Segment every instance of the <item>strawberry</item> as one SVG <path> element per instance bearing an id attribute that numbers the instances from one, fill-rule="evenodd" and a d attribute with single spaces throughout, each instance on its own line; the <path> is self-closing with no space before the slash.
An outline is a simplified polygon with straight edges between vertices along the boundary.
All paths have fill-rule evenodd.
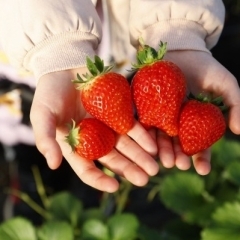
<path id="1" fill-rule="evenodd" d="M 201 94 L 195 99 L 189 99 L 183 104 L 182 109 L 180 114 L 179 135 L 180 144 L 184 153 L 191 156 L 203 150 L 208 148 L 221 138 L 224 134 L 226 129 L 226 125 L 223 113 L 222 111 L 226 106 L 220 106 L 222 102 L 222 98 L 220 97 L 213 99 L 211 97 Z"/>
<path id="2" fill-rule="evenodd" d="M 160 43 L 158 53 L 155 49 L 143 44 L 140 40 L 140 49 L 137 54 L 137 64 L 133 64 L 133 68 L 136 72 L 133 78 L 131 86 L 132 88 L 133 100 L 135 104 L 139 120 L 144 126 L 154 126 L 166 132 L 170 136 L 176 136 L 178 133 L 179 114 L 181 106 L 186 95 L 186 82 L 185 77 L 180 68 L 171 61 L 163 60 L 163 58 L 166 52 L 166 43 Z"/>
<path id="3" fill-rule="evenodd" d="M 76 125 L 74 121 L 65 140 L 71 147 L 73 151 L 78 153 L 80 156 L 85 158 L 89 160 L 95 160 L 109 153 L 113 148 L 115 144 L 116 139 L 115 132 L 110 128 L 102 122 L 97 119 L 91 118 L 84 118 L 80 123 Z"/>
<path id="4" fill-rule="evenodd" d="M 115 131 L 120 134 L 125 134 L 133 127 L 134 119 L 133 105 L 131 95 L 131 89 L 127 79 L 122 75 L 115 72 L 111 72 L 112 66 L 104 67 L 103 61 L 97 56 L 95 56 L 95 63 L 89 58 L 87 56 L 87 66 L 90 73 L 86 73 L 81 78 L 78 73 L 77 78 L 79 79 L 72 81 L 78 85 L 77 89 L 81 90 L 80 91 L 80 97 L 83 105 L 86 111 L 96 118 L 100 120 L 110 127 Z"/>

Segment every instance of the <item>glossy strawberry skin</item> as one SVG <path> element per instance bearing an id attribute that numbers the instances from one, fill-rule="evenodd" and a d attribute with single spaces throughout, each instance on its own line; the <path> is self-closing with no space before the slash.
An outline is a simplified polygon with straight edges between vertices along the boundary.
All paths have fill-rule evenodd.
<path id="1" fill-rule="evenodd" d="M 90 81 L 83 86 L 80 94 L 82 103 L 86 111 L 96 118 L 103 122 L 115 131 L 120 134 L 124 134 L 128 132 L 132 127 L 134 123 L 134 116 L 130 85 L 125 77 L 117 73 L 113 72 L 110 72 L 103 75 L 97 76 L 94 80 Z"/>
<path id="2" fill-rule="evenodd" d="M 185 104 L 184 102 L 180 115 L 180 121 L 179 136 L 180 144 L 184 153 L 191 156 L 199 152 L 208 148 L 221 138 L 224 134 L 226 129 L 226 124 L 223 113 L 221 111 L 218 107 L 211 103 L 204 103 L 197 100 L 188 100 Z"/>
<path id="3" fill-rule="evenodd" d="M 76 152 L 81 156 L 89 160 L 95 160 L 109 153 L 113 148 L 115 144 L 116 140 L 116 136 L 114 131 L 99 120 L 92 118 L 86 118 L 81 121 L 77 126 L 79 128 L 78 139 L 78 143 L 75 147 L 75 152 Z"/>
<path id="4" fill-rule="evenodd" d="M 142 124 L 146 126 L 153 126 L 158 128 L 166 132 L 170 136 L 176 136 L 178 133 L 179 114 L 181 106 L 186 95 L 186 85 L 185 76 L 177 65 L 169 61 L 161 60 L 150 65 L 146 65 L 138 70 L 135 75 L 132 82 L 132 88 L 133 100 L 135 104 L 139 119 Z"/>

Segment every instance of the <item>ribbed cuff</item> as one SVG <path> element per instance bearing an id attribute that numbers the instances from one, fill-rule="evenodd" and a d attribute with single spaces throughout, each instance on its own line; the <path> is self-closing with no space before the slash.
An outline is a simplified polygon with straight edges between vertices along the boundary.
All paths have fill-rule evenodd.
<path id="1" fill-rule="evenodd" d="M 77 32 L 62 34 L 52 36 L 38 44 L 32 49 L 28 52 L 24 59 L 24 67 L 33 73 L 37 81 L 42 76 L 48 73 L 58 71 L 76 68 L 86 66 L 86 58 L 88 55 L 91 59 L 95 53 L 94 49 L 96 49 L 98 44 L 97 39 L 92 34 Z"/>
<path id="2" fill-rule="evenodd" d="M 142 35 L 143 39 L 144 39 L 145 43 L 157 49 L 160 41 L 167 42 L 167 51 L 176 50 L 197 50 L 206 52 L 210 52 L 209 51 L 206 46 L 205 40 L 207 33 L 204 28 L 203 28 L 197 23 L 192 21 L 175 19 L 173 19 L 163 22 L 159 22 L 145 29 Z"/>

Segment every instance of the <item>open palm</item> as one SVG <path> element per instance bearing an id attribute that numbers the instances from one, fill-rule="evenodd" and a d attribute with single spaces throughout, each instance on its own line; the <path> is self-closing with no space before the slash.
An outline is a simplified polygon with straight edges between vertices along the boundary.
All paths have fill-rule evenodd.
<path id="1" fill-rule="evenodd" d="M 70 147 L 64 140 L 67 133 L 67 123 L 71 123 L 71 119 L 78 121 L 88 116 L 88 115 L 81 104 L 78 90 L 76 90 L 71 80 L 75 78 L 77 73 L 81 74 L 86 72 L 86 68 L 57 72 L 45 75 L 39 80 L 36 90 L 31 110 L 31 120 L 36 140 L 36 145 L 41 153 L 46 157 L 49 168 L 56 169 L 61 163 L 63 155 L 70 165 L 82 181 L 91 186 L 100 190 L 105 191 L 112 192 L 117 190 L 119 185 L 116 179 L 107 175 L 100 169 L 95 166 L 94 162 L 87 160 L 72 152 Z M 158 172 L 158 165 L 153 156 L 157 154 L 157 148 L 156 144 L 152 138 L 142 126 L 136 121 L 132 129 L 125 135 L 118 135 L 115 147 L 109 154 L 99 159 L 100 163 L 112 171 L 125 178 L 136 185 L 141 186 L 146 184 L 149 176 L 154 175 Z"/>
<path id="2" fill-rule="evenodd" d="M 166 56 L 165 59 L 175 62 L 182 70 L 186 77 L 188 87 L 188 91 L 196 95 L 203 91 L 209 92 L 214 94 L 217 96 L 222 96 L 225 104 L 229 107 L 228 121 L 228 125 L 231 131 L 236 134 L 240 134 L 240 92 L 237 80 L 230 72 L 215 59 L 214 59 L 210 53 L 198 51 L 169 51 Z M 186 170 L 191 166 L 191 159 L 182 152 L 177 138 L 173 139 L 170 138 L 163 133 L 159 131 L 157 135 L 157 141 L 159 149 L 159 156 L 163 165 L 166 167 L 172 167 L 176 165 L 179 169 Z M 192 156 L 193 163 L 196 170 L 199 174 L 204 175 L 209 173 L 211 169 L 210 161 L 211 159 L 211 153 L 210 148 Z"/>

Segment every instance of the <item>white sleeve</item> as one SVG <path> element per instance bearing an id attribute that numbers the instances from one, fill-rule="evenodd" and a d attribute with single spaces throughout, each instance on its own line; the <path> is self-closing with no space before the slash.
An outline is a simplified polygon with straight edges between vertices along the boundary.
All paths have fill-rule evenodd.
<path id="1" fill-rule="evenodd" d="M 51 72 L 84 66 L 86 61 L 86 56 L 93 56 L 101 40 L 101 23 L 92 1 L 88 0 L 0 0 L 0 42 L 3 49 L 7 55 L 11 63 L 15 66 L 31 71 L 38 78 L 44 74 Z"/>
<path id="2" fill-rule="evenodd" d="M 138 40 L 140 36 L 144 39 L 146 43 L 154 47 L 158 46 L 160 39 L 164 42 L 168 42 L 168 50 L 197 50 L 209 52 L 210 49 L 217 43 L 223 28 L 225 13 L 225 9 L 222 0 L 142 0 L 131 0 L 130 25 L 131 42 L 136 48 L 138 44 Z"/>

